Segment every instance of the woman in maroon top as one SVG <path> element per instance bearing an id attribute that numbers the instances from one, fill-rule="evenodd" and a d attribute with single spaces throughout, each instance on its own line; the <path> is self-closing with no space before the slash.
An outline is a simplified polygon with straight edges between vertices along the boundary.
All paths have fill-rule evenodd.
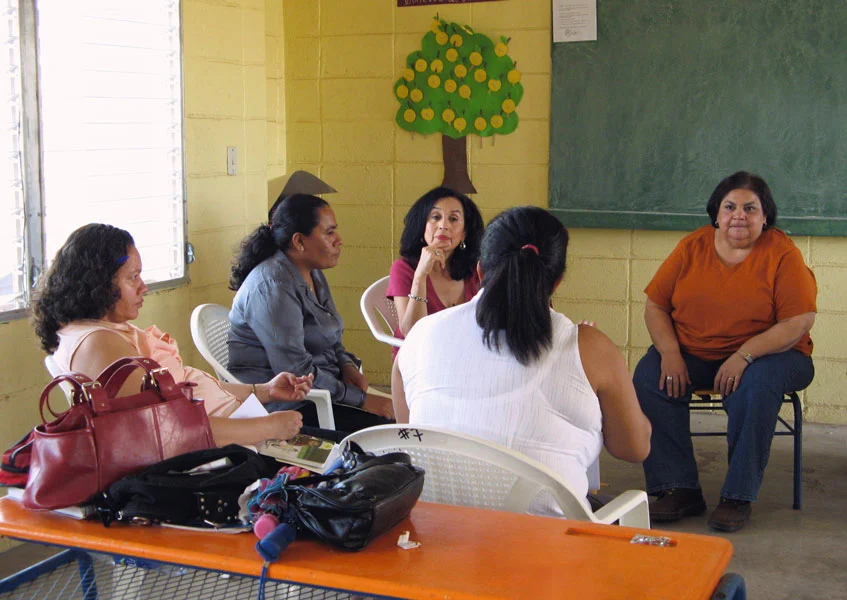
<path id="1" fill-rule="evenodd" d="M 406 215 L 400 245 L 401 258 L 392 263 L 386 297 L 394 299 L 400 326 L 393 334 L 403 339 L 418 320 L 425 316 L 470 300 L 480 288 L 476 270 L 483 227 L 481 214 L 475 204 L 466 196 L 444 187 L 439 187 L 428 192 L 415 202 Z"/>

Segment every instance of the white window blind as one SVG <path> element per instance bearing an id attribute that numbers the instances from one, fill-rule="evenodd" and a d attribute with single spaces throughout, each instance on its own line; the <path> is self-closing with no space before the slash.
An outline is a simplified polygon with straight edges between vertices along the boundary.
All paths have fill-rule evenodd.
<path id="1" fill-rule="evenodd" d="M 144 263 L 144 279 L 150 283 L 182 278 L 185 272 L 182 101 L 179 0 L 40 0 L 36 3 L 41 130 L 43 231 L 45 260 L 49 261 L 74 229 L 89 222 L 105 222 L 128 230 L 134 237 Z"/>
<path id="2" fill-rule="evenodd" d="M 17 0 L 6 0 L 1 3 L 3 7 L 2 28 L 2 56 L 0 64 L 3 73 L 0 85 L 0 150 L 3 157 L 3 167 L 0 176 L 0 264 L 0 312 L 19 310 L 25 307 L 26 302 L 25 291 L 26 287 L 24 237 L 24 209 L 21 128 L 21 68 L 18 11 Z"/>

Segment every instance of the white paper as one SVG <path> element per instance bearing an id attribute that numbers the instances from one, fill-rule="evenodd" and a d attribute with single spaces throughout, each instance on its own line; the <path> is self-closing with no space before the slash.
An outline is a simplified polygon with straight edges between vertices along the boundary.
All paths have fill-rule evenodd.
<path id="1" fill-rule="evenodd" d="M 421 544 L 418 542 L 409 541 L 410 533 L 409 531 L 405 531 L 404 533 L 400 535 L 397 542 L 397 546 L 405 550 L 413 549 L 419 547 Z"/>
<path id="2" fill-rule="evenodd" d="M 251 393 L 242 403 L 230 416 L 229 418 L 241 419 L 246 418 L 252 418 L 268 416 L 268 412 L 255 395 Z"/>
<path id="3" fill-rule="evenodd" d="M 552 6 L 553 14 L 553 42 L 597 41 L 597 0 L 553 0 Z"/>

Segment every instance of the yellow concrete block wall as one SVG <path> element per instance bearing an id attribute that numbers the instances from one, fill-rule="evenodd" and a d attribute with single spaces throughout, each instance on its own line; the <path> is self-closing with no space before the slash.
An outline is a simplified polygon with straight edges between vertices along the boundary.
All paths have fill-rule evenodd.
<path id="1" fill-rule="evenodd" d="M 395 0 L 283 0 L 287 169 L 303 168 L 318 174 L 341 191 L 327 197 L 337 214 L 346 245 L 339 267 L 326 273 L 347 326 L 345 344 L 364 359 L 367 373 L 373 381 L 386 384 L 391 363 L 388 347 L 372 340 L 358 311 L 358 299 L 369 283 L 386 274 L 397 253 L 404 213 L 417 197 L 440 182 L 443 174 L 439 136 L 409 135 L 394 124 L 395 105 L 390 90 L 409 53 L 416 50 L 436 11 L 445 19 L 465 23 L 490 36 L 510 35 L 510 54 L 519 64 L 526 93 L 518 109 L 522 123 L 510 136 L 484 140 L 469 137 L 469 173 L 479 193 L 474 197 L 487 220 L 506 207 L 527 204 L 548 207 L 551 10 L 549 0 L 505 0 L 500 2 L 397 8 Z M 645 284 L 685 232 L 572 229 L 568 273 L 554 300 L 555 307 L 575 319 L 594 319 L 626 355 L 632 369 L 650 343 L 643 319 Z M 813 331 L 817 377 L 804 396 L 807 420 L 847 424 L 847 398 L 839 392 L 847 370 L 847 348 L 838 341 L 845 310 L 837 299 L 847 293 L 847 239 L 799 237 L 795 240 L 817 276 L 820 289 L 817 325 Z"/>
<path id="2" fill-rule="evenodd" d="M 284 154 L 278 154 L 285 142 L 277 144 L 276 155 L 268 151 L 268 118 L 283 131 L 281 107 L 269 107 L 267 88 L 282 86 L 281 67 L 277 61 L 266 74 L 266 37 L 277 37 L 277 60 L 281 55 L 282 1 L 265 1 L 183 0 L 183 22 L 187 207 L 189 240 L 195 245 L 198 260 L 189 267 L 190 285 L 149 294 L 137 324 L 142 327 L 154 323 L 174 335 L 188 364 L 205 366 L 192 344 L 188 318 L 193 307 L 206 301 L 230 305 L 232 294 L 226 286 L 233 252 L 244 235 L 264 218 L 267 210 L 268 176 L 274 169 L 281 174 L 284 169 Z M 42 363 L 44 355 L 27 319 L 0 324 L 0 447 L 5 449 L 39 421 L 37 403 L 42 389 L 49 379 Z M 236 176 L 226 176 L 226 146 L 239 147 L 239 170 Z M 266 24 L 266 13 L 276 20 L 272 28 Z"/>

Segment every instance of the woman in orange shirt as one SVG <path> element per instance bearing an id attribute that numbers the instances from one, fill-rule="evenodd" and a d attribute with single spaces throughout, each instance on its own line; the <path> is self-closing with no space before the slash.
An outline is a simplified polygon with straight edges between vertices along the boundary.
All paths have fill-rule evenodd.
<path id="1" fill-rule="evenodd" d="M 634 382 L 640 404 L 653 425 L 650 456 L 643 463 L 648 494 L 659 495 L 651 509 L 651 520 L 661 523 L 704 513 L 707 507 L 700 488 L 690 432 L 688 404 L 695 389 L 712 388 L 723 394 L 728 418 L 727 434 L 729 466 L 717 508 L 708 519 L 710 528 L 733 532 L 749 522 L 752 502 L 757 499 L 784 393 L 804 389 L 813 379 L 812 342 L 808 334 L 815 320 L 817 287 L 814 276 L 799 251 L 785 233 L 775 228 L 778 213 L 769 188 L 761 177 L 741 171 L 722 180 L 706 204 L 712 223 L 686 236 L 666 259 L 646 289 L 645 319 L 653 344 L 636 368 Z"/>

